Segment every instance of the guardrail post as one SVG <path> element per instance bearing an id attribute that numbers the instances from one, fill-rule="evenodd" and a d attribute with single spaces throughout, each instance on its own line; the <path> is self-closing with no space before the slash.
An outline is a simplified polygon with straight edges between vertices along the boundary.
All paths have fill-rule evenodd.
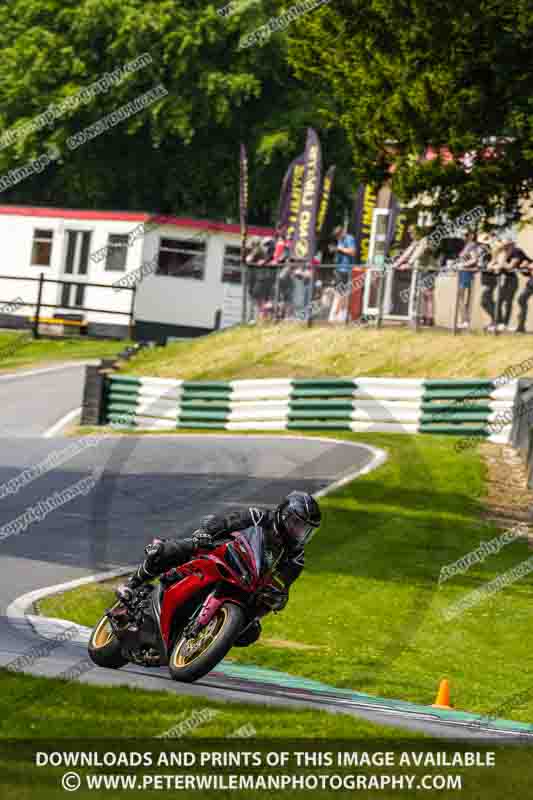
<path id="1" fill-rule="evenodd" d="M 90 366 L 86 367 L 84 390 L 80 423 L 82 425 L 99 425 L 104 422 L 105 406 L 105 382 L 106 376 L 103 370 L 104 361 L 98 366 Z"/>
<path id="2" fill-rule="evenodd" d="M 39 336 L 39 322 L 41 306 L 42 298 L 42 292 L 44 281 L 44 274 L 42 271 L 39 278 L 37 300 L 36 306 L 35 317 L 33 323 L 33 338 L 38 340 Z"/>

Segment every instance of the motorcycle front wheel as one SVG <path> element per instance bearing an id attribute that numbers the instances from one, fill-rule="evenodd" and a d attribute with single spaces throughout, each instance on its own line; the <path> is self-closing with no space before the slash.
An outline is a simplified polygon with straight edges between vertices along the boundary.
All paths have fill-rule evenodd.
<path id="1" fill-rule="evenodd" d="M 229 651 L 246 623 L 246 616 L 243 610 L 234 603 L 229 602 L 223 604 L 210 621 L 195 638 L 181 638 L 175 645 L 172 651 L 169 662 L 169 669 L 172 679 L 183 682 L 194 682 L 208 673 L 220 662 Z"/>
<path id="2" fill-rule="evenodd" d="M 88 646 L 88 651 L 90 659 L 98 666 L 116 669 L 121 667 L 129 662 L 122 656 L 120 643 L 116 637 L 112 629 L 108 618 L 104 615 L 100 620 L 92 631 Z"/>

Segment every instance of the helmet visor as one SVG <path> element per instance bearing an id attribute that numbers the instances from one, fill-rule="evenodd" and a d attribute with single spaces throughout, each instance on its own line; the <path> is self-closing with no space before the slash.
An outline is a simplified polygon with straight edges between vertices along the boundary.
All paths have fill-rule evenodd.
<path id="1" fill-rule="evenodd" d="M 299 544 L 305 544 L 313 535 L 316 529 L 314 526 L 302 520 L 293 513 L 288 512 L 283 515 L 283 522 L 288 536 L 295 542 Z"/>

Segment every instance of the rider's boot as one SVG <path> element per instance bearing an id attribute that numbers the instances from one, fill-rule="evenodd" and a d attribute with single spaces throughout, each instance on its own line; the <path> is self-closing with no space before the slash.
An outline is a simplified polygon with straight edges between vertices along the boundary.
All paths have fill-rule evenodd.
<path id="1" fill-rule="evenodd" d="M 244 647 L 249 646 L 257 641 L 261 635 L 262 629 L 259 620 L 256 619 L 246 627 L 234 643 L 233 646 L 240 647 Z"/>

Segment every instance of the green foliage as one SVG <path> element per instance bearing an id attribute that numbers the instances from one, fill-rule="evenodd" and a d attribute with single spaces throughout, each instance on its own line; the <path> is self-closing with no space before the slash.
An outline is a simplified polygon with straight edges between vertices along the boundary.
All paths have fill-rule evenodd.
<path id="1" fill-rule="evenodd" d="M 309 90 L 295 80 L 285 57 L 285 34 L 274 34 L 264 46 L 237 50 L 240 37 L 264 23 L 276 10 L 277 2 L 246 3 L 236 12 L 224 17 L 216 12 L 225 3 L 169 0 L 7 0 L 0 8 L 0 39 L 3 55 L 0 65 L 0 125 L 5 131 L 20 126 L 109 73 L 147 52 L 153 63 L 127 76 L 122 82 L 63 115 L 52 124 L 0 150 L 0 176 L 56 146 L 63 158 L 40 175 L 26 179 L 2 194 L 2 201 L 107 208 L 147 209 L 236 219 L 238 215 L 238 142 L 246 141 L 250 154 L 251 222 L 272 222 L 281 180 L 289 160 L 303 148 L 306 125 L 317 124 L 317 110 Z M 160 83 L 166 87 L 168 95 L 72 152 L 67 148 L 67 139 Z M 350 152 L 337 133 L 330 136 L 333 153 L 347 160 Z"/>
<path id="2" fill-rule="evenodd" d="M 500 206 L 511 215 L 516 212 L 518 200 L 533 189 L 533 103 L 530 90 L 533 75 L 531 9 L 529 0 L 510 3 L 499 0 L 466 0 L 460 4 L 445 0 L 437 6 L 427 0 L 336 0 L 317 13 L 308 14 L 289 33 L 289 60 L 298 76 L 323 97 L 323 111 L 331 126 L 343 126 L 351 146 L 360 177 L 380 182 L 387 174 L 389 163 L 397 161 L 393 188 L 405 201 L 428 191 L 434 195 L 436 214 L 446 211 L 453 217 L 480 204 L 490 211 Z M 429 145 L 448 148 L 458 157 L 473 150 L 481 156 L 489 137 L 510 137 L 494 160 L 477 159 L 471 173 L 456 164 L 419 163 L 417 156 Z"/>

